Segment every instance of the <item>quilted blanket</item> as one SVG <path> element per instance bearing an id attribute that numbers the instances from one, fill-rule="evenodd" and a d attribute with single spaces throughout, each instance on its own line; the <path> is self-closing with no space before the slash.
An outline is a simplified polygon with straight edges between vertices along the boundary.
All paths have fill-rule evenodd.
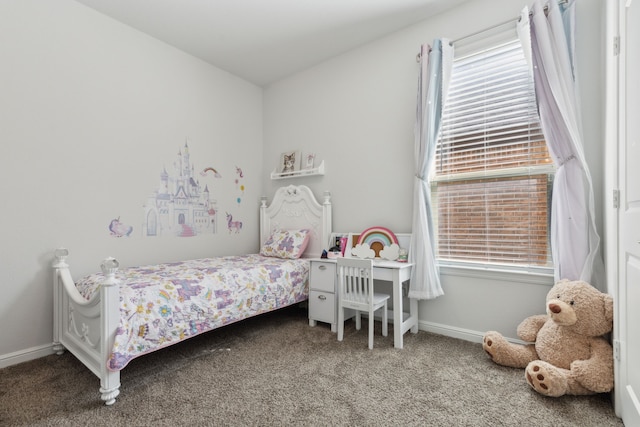
<path id="1" fill-rule="evenodd" d="M 308 284 L 309 262 L 303 259 L 284 259 L 254 255 L 220 257 L 121 269 L 116 276 L 120 281 L 120 322 L 107 368 L 114 371 L 122 370 L 133 358 L 227 324 L 293 304 L 308 299 Z M 88 299 L 97 291 L 104 278 L 100 272 L 80 279 L 76 285 L 81 294 Z"/>

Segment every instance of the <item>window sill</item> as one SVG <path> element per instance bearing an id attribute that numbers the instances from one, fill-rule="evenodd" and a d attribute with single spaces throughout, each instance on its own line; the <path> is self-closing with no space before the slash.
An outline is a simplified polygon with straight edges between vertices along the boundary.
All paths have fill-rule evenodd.
<path id="1" fill-rule="evenodd" d="M 482 264 L 460 263 L 445 261 L 441 261 L 437 264 L 441 275 L 476 278 L 504 281 L 516 281 L 519 283 L 526 283 L 539 285 L 552 286 L 554 283 L 554 278 L 553 269 L 545 267 L 525 268 L 512 267 L 494 264 Z"/>

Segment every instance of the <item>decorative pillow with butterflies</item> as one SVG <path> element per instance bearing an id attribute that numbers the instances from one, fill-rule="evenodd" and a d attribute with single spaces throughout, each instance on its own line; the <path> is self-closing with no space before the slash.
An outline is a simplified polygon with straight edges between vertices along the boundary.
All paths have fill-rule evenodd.
<path id="1" fill-rule="evenodd" d="M 260 254 L 264 256 L 291 259 L 300 258 L 304 252 L 309 242 L 310 232 L 308 229 L 302 229 L 298 230 L 276 230 L 269 238 L 261 249 Z"/>

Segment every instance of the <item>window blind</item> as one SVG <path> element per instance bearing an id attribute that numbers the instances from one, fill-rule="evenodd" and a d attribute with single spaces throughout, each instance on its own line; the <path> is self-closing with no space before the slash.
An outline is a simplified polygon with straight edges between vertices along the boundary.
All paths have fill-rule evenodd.
<path id="1" fill-rule="evenodd" d="M 518 39 L 476 54 L 454 60 L 451 80 L 444 108 L 432 179 L 438 234 L 438 256 L 443 259 L 526 265 L 548 265 L 550 261 L 548 245 L 548 217 L 552 176 L 554 169 L 539 123 L 532 79 Z"/>

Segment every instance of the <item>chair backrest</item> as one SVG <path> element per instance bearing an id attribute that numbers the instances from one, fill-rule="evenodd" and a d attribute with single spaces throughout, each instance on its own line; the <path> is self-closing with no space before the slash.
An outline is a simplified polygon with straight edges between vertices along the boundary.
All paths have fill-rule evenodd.
<path id="1" fill-rule="evenodd" d="M 346 258 L 338 258 L 337 263 L 340 299 L 345 302 L 355 303 L 363 305 L 373 306 L 373 261 L 370 259 Z"/>

